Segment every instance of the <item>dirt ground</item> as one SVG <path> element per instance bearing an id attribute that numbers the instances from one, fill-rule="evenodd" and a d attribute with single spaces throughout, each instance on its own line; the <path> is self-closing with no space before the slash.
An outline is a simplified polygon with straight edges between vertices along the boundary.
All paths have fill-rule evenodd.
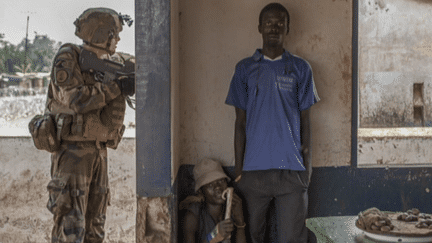
<path id="1" fill-rule="evenodd" d="M 50 155 L 46 152 L 36 150 L 29 136 L 27 125 L 31 118 L 36 114 L 41 114 L 43 111 L 46 94 L 32 96 L 6 97 L 0 97 L 0 181 L 1 185 L 0 190 L 0 243 L 35 242 L 50 242 L 50 234 L 52 227 L 52 215 L 46 207 L 48 196 L 46 187 L 50 179 Z M 105 242 L 135 242 L 136 198 L 135 138 L 124 138 L 117 150 L 108 149 L 110 187 L 111 193 L 111 206 L 107 209 L 106 233 Z M 133 128 L 135 123 L 135 113 L 128 106 L 124 124 L 129 128 Z M 135 134 L 134 129 L 127 129 L 126 134 Z"/>
<path id="2" fill-rule="evenodd" d="M 52 215 L 46 208 L 48 197 L 46 187 L 49 180 L 50 162 L 48 153 L 36 150 L 32 146 L 30 138 L 0 140 L 0 181 L 1 185 L 0 190 L 0 243 L 35 242 L 50 242 L 50 234 L 52 227 Z M 124 139 L 117 150 L 109 150 L 109 172 L 111 192 L 111 205 L 108 209 L 105 242 L 135 242 L 136 198 L 135 147 L 135 139 Z"/>

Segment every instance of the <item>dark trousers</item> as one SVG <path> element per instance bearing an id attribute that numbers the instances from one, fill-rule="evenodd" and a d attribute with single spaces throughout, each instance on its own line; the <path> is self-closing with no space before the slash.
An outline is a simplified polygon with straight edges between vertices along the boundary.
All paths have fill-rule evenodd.
<path id="1" fill-rule="evenodd" d="M 307 192 L 308 186 L 308 177 L 307 172 L 284 170 L 262 170 L 260 171 L 243 171 L 242 177 L 238 184 L 238 189 L 246 201 L 248 224 L 249 231 L 252 243 L 263 243 L 267 224 L 266 217 L 270 203 L 274 198 L 276 226 L 277 237 L 279 243 L 307 242 L 307 229 L 305 225 L 306 215 L 307 217 L 308 196 Z"/>

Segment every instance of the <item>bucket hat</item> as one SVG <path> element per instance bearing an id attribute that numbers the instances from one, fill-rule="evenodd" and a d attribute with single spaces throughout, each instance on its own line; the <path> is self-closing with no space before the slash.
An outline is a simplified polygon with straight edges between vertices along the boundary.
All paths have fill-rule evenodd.
<path id="1" fill-rule="evenodd" d="M 217 161 L 212 159 L 206 158 L 196 164 L 193 170 L 193 173 L 195 181 L 195 191 L 197 191 L 203 186 L 212 182 L 223 178 L 227 178 L 229 182 L 230 179 L 225 173 L 222 168 L 221 164 Z"/>

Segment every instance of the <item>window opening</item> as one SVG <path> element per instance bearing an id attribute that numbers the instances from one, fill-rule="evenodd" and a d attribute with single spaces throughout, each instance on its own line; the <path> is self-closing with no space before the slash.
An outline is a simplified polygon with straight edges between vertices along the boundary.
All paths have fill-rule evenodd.
<path id="1" fill-rule="evenodd" d="M 432 63 L 432 32 L 428 26 L 432 26 L 432 19 L 427 17 L 432 11 L 432 5 L 419 1 L 393 0 L 373 0 L 369 1 L 357 1 L 358 11 L 358 116 L 357 143 L 357 166 L 378 167 L 397 166 L 432 166 L 432 154 L 429 150 L 432 145 Z"/>
<path id="2" fill-rule="evenodd" d="M 414 126 L 424 127 L 425 126 L 424 119 L 424 110 L 423 91 L 423 87 L 424 87 L 423 83 L 415 83 L 413 86 L 413 104 L 414 112 L 413 110 L 414 116 Z"/>

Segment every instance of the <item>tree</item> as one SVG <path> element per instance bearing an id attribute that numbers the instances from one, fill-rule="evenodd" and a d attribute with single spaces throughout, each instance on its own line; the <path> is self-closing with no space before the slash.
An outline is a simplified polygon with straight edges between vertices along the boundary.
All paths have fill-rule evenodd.
<path id="1" fill-rule="evenodd" d="M 37 72 L 49 72 L 51 68 L 52 62 L 55 55 L 61 44 L 62 43 L 57 43 L 53 40 L 49 39 L 47 35 L 38 35 L 36 34 L 35 38 L 31 44 L 29 45 L 28 54 L 31 61 L 32 62 L 31 69 Z"/>
<path id="2" fill-rule="evenodd" d="M 40 35 L 36 34 L 34 40 L 27 43 L 27 62 L 25 62 L 25 38 L 16 46 L 3 39 L 5 35 L 0 33 L 0 73 L 5 73 L 12 74 L 16 72 L 26 72 L 32 71 L 33 72 L 50 72 L 51 67 L 54 56 L 61 45 L 61 43 L 50 39 L 47 35 Z"/>
<path id="3" fill-rule="evenodd" d="M 5 35 L 4 34 L 0 34 L 0 72 L 3 73 L 13 74 L 14 72 L 14 65 L 20 64 L 19 61 L 20 55 L 17 47 L 7 41 L 4 40 Z"/>
<path id="4" fill-rule="evenodd" d="M 24 64 L 24 63 L 20 65 L 14 65 L 15 69 L 22 73 L 25 73 L 34 72 L 34 71 L 31 66 L 32 63 L 28 61 L 30 61 L 32 60 L 29 60 L 29 58 L 26 59 L 28 59 L 27 63 L 28 64 Z M 24 66 L 26 65 L 26 67 Z"/>

